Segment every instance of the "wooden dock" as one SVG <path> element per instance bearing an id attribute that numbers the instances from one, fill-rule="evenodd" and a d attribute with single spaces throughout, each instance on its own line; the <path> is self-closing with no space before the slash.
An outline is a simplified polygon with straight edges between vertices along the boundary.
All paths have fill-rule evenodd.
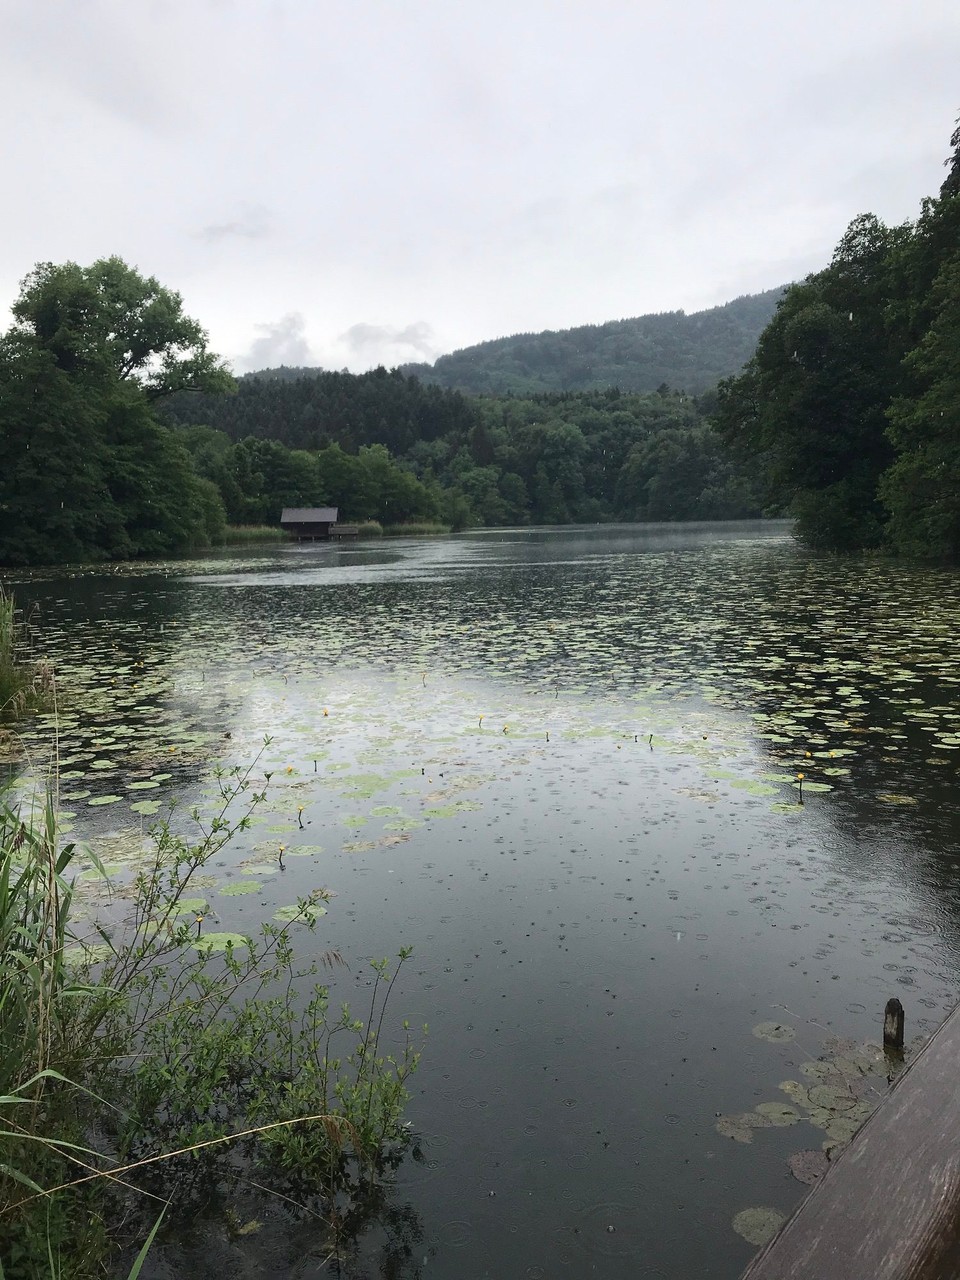
<path id="1" fill-rule="evenodd" d="M 960 1007 L 948 1017 L 832 1167 L 770 1243 L 752 1260 L 741 1280 L 957 1280 L 960 1275 Z"/>

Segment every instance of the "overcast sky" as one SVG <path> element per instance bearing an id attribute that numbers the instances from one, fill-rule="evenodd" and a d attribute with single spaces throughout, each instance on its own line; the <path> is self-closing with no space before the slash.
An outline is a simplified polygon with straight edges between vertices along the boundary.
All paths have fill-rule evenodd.
<path id="1" fill-rule="evenodd" d="M 36 260 L 89 262 L 114 253 L 176 290 L 238 371 L 282 362 L 359 369 L 434 356 L 487 338 L 681 308 L 692 311 L 782 283 L 824 265 L 850 218 L 869 210 L 891 223 L 916 216 L 921 198 L 938 190 L 960 101 L 960 0 L 0 0 L 0 107 L 3 117 L 3 199 L 0 226 L 0 319 Z"/>

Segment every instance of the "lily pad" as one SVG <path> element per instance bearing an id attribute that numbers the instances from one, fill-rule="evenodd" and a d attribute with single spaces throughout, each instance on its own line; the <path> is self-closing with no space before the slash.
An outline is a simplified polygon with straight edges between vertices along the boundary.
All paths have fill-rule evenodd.
<path id="1" fill-rule="evenodd" d="M 811 1087 L 809 1091 L 810 1101 L 814 1106 L 836 1111 L 844 1111 L 854 1106 L 856 1100 L 849 1092 L 843 1089 L 823 1084 Z"/>
<path id="2" fill-rule="evenodd" d="M 807 1088 L 799 1082 L 791 1080 L 780 1083 L 779 1088 L 796 1103 L 806 1108 L 810 1105 L 809 1096 Z"/>
<path id="3" fill-rule="evenodd" d="M 752 1033 L 755 1037 L 775 1043 L 784 1043 L 794 1040 L 796 1036 L 794 1028 L 778 1022 L 767 1021 L 753 1026 Z"/>
<path id="4" fill-rule="evenodd" d="M 716 1123 L 716 1130 L 723 1137 L 727 1137 L 742 1144 L 748 1144 L 752 1142 L 753 1127 L 743 1122 L 742 1116 L 721 1116 Z"/>
<path id="5" fill-rule="evenodd" d="M 231 932 L 209 932 L 194 940 L 192 945 L 200 953 L 215 953 L 224 952 L 229 948 L 249 947 L 249 939 L 243 935 Z"/>
<path id="6" fill-rule="evenodd" d="M 295 903 L 278 909 L 274 914 L 273 918 L 282 923 L 288 923 L 298 919 L 309 922 L 326 914 L 326 908 L 320 904 L 310 903 L 303 905 Z"/>
<path id="7" fill-rule="evenodd" d="M 731 782 L 732 787 L 746 792 L 751 795 L 758 796 L 764 796 L 777 794 L 777 788 L 765 782 L 754 780 L 738 779 Z"/>
<path id="8" fill-rule="evenodd" d="M 756 1207 L 743 1210 L 735 1216 L 732 1223 L 734 1231 L 751 1244 L 758 1247 L 766 1244 L 775 1235 L 786 1219 L 786 1215 L 776 1209 L 767 1207 Z"/>
<path id="9" fill-rule="evenodd" d="M 806 1185 L 814 1185 L 829 1168 L 829 1160 L 823 1151 L 808 1149 L 796 1153 L 789 1158 L 787 1162 L 789 1168 L 794 1177 L 800 1182 Z"/>
<path id="10" fill-rule="evenodd" d="M 225 896 L 238 896 L 256 892 L 262 887 L 260 881 L 249 879 L 247 880 L 241 880 L 229 883 L 220 888 L 220 893 Z"/>
<path id="11" fill-rule="evenodd" d="M 201 914 L 206 911 L 208 903 L 206 899 L 197 897 L 189 898 L 185 897 L 178 900 L 176 904 L 176 914 Z"/>
<path id="12" fill-rule="evenodd" d="M 834 1116 L 826 1130 L 828 1139 L 836 1143 L 844 1143 L 849 1141 L 856 1133 L 860 1127 L 861 1122 L 844 1116 Z"/>
<path id="13" fill-rule="evenodd" d="M 107 943 L 98 943 L 96 944 L 82 944 L 65 948 L 62 955 L 66 964 L 74 966 L 97 963 L 108 959 L 114 954 L 112 948 Z"/>
<path id="14" fill-rule="evenodd" d="M 795 1108 L 783 1103 L 775 1102 L 763 1102 L 754 1109 L 769 1122 L 772 1127 L 786 1127 L 800 1122 L 801 1114 Z"/>

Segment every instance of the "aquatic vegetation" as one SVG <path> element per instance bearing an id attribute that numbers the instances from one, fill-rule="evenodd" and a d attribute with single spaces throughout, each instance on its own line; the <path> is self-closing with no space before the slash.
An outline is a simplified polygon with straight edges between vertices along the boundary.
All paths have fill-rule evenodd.
<path id="1" fill-rule="evenodd" d="M 759 1247 L 767 1243 L 776 1233 L 786 1220 L 786 1215 L 779 1210 L 767 1207 L 757 1207 L 744 1210 L 738 1213 L 733 1220 L 733 1229 L 750 1244 Z"/>
<path id="2" fill-rule="evenodd" d="M 52 668 L 45 662 L 34 659 L 31 655 L 31 638 L 29 626 L 17 607 L 15 599 L 0 586 L 0 723 L 19 720 L 28 713 L 46 709 L 52 705 L 54 688 Z M 0 752 L 4 744 L 0 735 Z"/>
<path id="3" fill-rule="evenodd" d="M 392 929 L 425 927 L 445 960 L 406 970 L 420 1006 L 446 1016 L 472 998 L 482 1029 L 527 994 L 540 1011 L 530 1038 L 560 1083 L 541 1098 L 502 1060 L 515 1104 L 493 1093 L 479 1054 L 497 1051 L 491 1032 L 463 1033 L 440 1049 L 452 1096 L 438 1140 L 481 1144 L 494 1116 L 509 1128 L 519 1111 L 584 1097 L 569 1080 L 574 1054 L 554 1041 L 557 983 L 588 991 L 611 1083 L 594 1128 L 608 1125 L 610 1108 L 641 1096 L 646 1149 L 672 1140 L 644 1068 L 617 1073 L 618 1062 L 644 1053 L 621 1011 L 647 1001 L 637 1025 L 655 1028 L 670 1068 L 670 1108 L 682 1125 L 716 1081 L 731 1112 L 728 1144 L 705 1125 L 717 1172 L 702 1190 L 716 1222 L 717 1186 L 757 1152 L 778 1168 L 749 1198 L 789 1206 L 801 1184 L 781 1175 L 788 1152 L 840 1141 L 871 1093 L 849 1102 L 846 1085 L 802 1070 L 813 1048 L 716 1029 L 695 1087 L 691 982 L 736 978 L 728 993 L 747 1032 L 783 999 L 835 1026 L 880 983 L 911 986 L 911 1018 L 936 1020 L 953 997 L 955 896 L 946 835 L 955 830 L 960 719 L 955 634 L 960 598 L 957 580 L 932 570 L 914 578 L 884 563 L 826 564 L 760 543 L 700 546 L 694 554 L 611 550 L 559 569 L 526 544 L 514 560 L 482 540 L 431 544 L 416 557 L 401 544 L 338 548 L 338 569 L 289 564 L 291 553 L 162 567 L 139 583 L 130 573 L 50 589 L 53 657 L 76 668 L 59 742 L 69 779 L 60 798 L 75 832 L 111 871 L 109 885 L 95 872 L 76 882 L 74 909 L 119 920 L 144 853 L 112 844 L 114 836 L 162 816 L 185 835 L 192 804 L 205 812 L 218 802 L 213 770 L 245 757 L 266 731 L 275 735 L 261 768 L 272 775 L 248 828 L 190 884 L 204 939 L 233 934 L 233 961 L 246 962 L 248 937 L 325 881 L 343 895 L 312 935 L 350 920 L 350 938 L 375 951 L 366 904 Z M 577 1133 L 573 1106 L 561 1125 L 532 1114 L 529 1150 L 565 1169 L 565 1133 L 587 1149 L 595 1129 Z M 493 1178 L 425 1146 L 431 1163 L 477 1192 L 517 1190 L 505 1163 Z M 610 1165 L 584 1158 L 576 1183 L 611 1199 Z M 43 718 L 26 725 L 25 748 L 40 769 L 55 726 Z M 637 980 L 614 1001 L 605 960 L 630 955 Z M 630 1212 L 650 1226 L 650 1195 L 630 1187 Z M 81 604 L 94 586 L 103 625 L 84 620 Z M 860 1047 L 873 1029 L 869 1014 L 851 1013 Z M 542 1239 L 554 1228 L 545 1207 L 530 1222 Z M 726 1225 L 739 1204 L 725 1203 L 719 1235 L 742 1247 Z M 172 919 L 189 926 L 191 958 L 197 923 L 187 910 Z M 292 943 L 313 945 L 304 925 L 293 926 Z M 222 892 L 243 879 L 260 884 L 248 893 Z M 804 1094 L 776 1088 L 789 1075 Z M 343 972 L 330 990 L 360 982 Z M 793 1065 L 767 1070 L 778 1054 Z"/>
<path id="4" fill-rule="evenodd" d="M 803 1149 L 790 1156 L 786 1164 L 796 1180 L 807 1185 L 815 1184 L 876 1108 L 890 1082 L 905 1068 L 906 1056 L 892 1057 L 871 1041 L 861 1044 L 832 1035 L 824 1043 L 820 1058 L 799 1063 L 798 1072 L 804 1079 L 783 1081 L 779 1087 L 790 1102 L 773 1101 L 761 1102 L 751 1111 L 718 1117 L 715 1128 L 720 1135 L 742 1144 L 751 1144 L 755 1133 L 764 1129 L 807 1124 L 825 1133 L 820 1150 Z M 759 1210 L 745 1210 L 734 1217 L 733 1228 L 752 1244 L 763 1244 L 779 1227 L 784 1215 L 777 1214 L 779 1221 L 766 1232 L 766 1221 L 754 1216 Z M 767 1022 L 754 1027 L 753 1034 L 774 1044 L 788 1044 L 796 1040 L 796 1030 L 789 1025 Z M 910 1053 L 915 1052 L 922 1040 L 911 1045 Z"/>
<path id="5" fill-rule="evenodd" d="M 82 930 L 74 907 L 81 852 L 60 839 L 52 793 L 37 818 L 21 806 L 0 805 L 0 1266 L 8 1280 L 35 1276 L 53 1254 L 62 1255 L 71 1277 L 99 1276 L 105 1258 L 133 1232 L 148 1233 L 138 1188 L 187 1206 L 203 1178 L 204 1195 L 225 1175 L 224 1144 L 238 1145 L 261 1179 L 296 1166 L 306 1193 L 332 1207 L 341 1187 L 357 1177 L 373 1185 L 410 1136 L 402 1121 L 407 1080 L 420 1058 L 407 1027 L 399 1055 L 384 1054 L 379 1046 L 390 996 L 406 950 L 392 974 L 380 961 L 367 1024 L 343 1007 L 336 1018 L 327 1017 L 327 988 L 314 980 L 319 965 L 343 964 L 338 952 L 327 951 L 305 966 L 296 963 L 291 931 L 315 928 L 331 895 L 320 889 L 284 908 L 252 934 L 208 929 L 209 900 L 189 893 L 205 879 L 201 871 L 249 824 L 250 812 L 266 795 L 253 784 L 253 766 L 217 774 L 220 807 L 206 820 L 195 810 L 200 839 L 190 842 L 160 822 L 148 834 L 119 833 L 105 843 L 130 855 L 111 872 L 122 877 L 124 912 Z M 219 889 L 224 898 L 258 889 L 261 881 L 235 880 Z M 94 855 L 87 852 L 88 870 L 102 879 L 110 873 Z M 294 999 L 305 982 L 313 985 L 306 1011 Z M 353 1043 L 342 1058 L 331 1055 L 333 1041 Z"/>
<path id="6" fill-rule="evenodd" d="M 253 543 L 277 543 L 289 541 L 289 536 L 285 531 L 274 525 L 250 525 L 226 524 L 223 535 L 223 542 L 226 546 L 237 545 L 247 545 Z"/>

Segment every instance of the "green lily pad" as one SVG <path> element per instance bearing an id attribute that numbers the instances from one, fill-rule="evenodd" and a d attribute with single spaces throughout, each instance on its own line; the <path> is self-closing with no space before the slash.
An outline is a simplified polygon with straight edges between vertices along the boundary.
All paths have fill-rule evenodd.
<path id="1" fill-rule="evenodd" d="M 249 879 L 247 880 L 241 880 L 229 883 L 220 888 L 221 895 L 228 896 L 238 896 L 256 892 L 262 887 L 261 881 Z"/>
<path id="2" fill-rule="evenodd" d="M 756 1112 L 762 1116 L 774 1127 L 786 1127 L 798 1123 L 801 1118 L 800 1112 L 787 1104 L 776 1102 L 765 1102 L 760 1104 L 755 1108 Z"/>
<path id="3" fill-rule="evenodd" d="M 810 1102 L 815 1106 L 834 1111 L 844 1111 L 854 1106 L 856 1099 L 846 1090 L 824 1084 L 812 1086 L 809 1090 Z"/>
<path id="4" fill-rule="evenodd" d="M 832 1119 L 826 1130 L 828 1139 L 835 1143 L 844 1143 L 849 1142 L 860 1128 L 860 1122 L 846 1116 L 837 1116 Z"/>
<path id="5" fill-rule="evenodd" d="M 735 1216 L 732 1223 L 734 1231 L 751 1244 L 758 1247 L 766 1244 L 778 1231 L 786 1219 L 786 1215 L 774 1208 L 762 1207 L 756 1207 L 743 1210 Z"/>
<path id="6" fill-rule="evenodd" d="M 87 803 L 89 807 L 95 807 L 111 805 L 122 801 L 123 797 L 116 795 L 107 795 L 90 799 Z"/>
<path id="7" fill-rule="evenodd" d="M 810 1105 L 809 1093 L 807 1088 L 799 1082 L 791 1080 L 782 1082 L 779 1086 L 780 1090 L 787 1094 L 795 1103 L 806 1108 Z"/>
<path id="8" fill-rule="evenodd" d="M 200 953 L 216 953 L 223 952 L 230 948 L 249 947 L 249 939 L 243 935 L 231 932 L 212 932 L 203 934 L 198 938 L 194 939 L 192 945 Z"/>
<path id="9" fill-rule="evenodd" d="M 739 779 L 730 783 L 732 787 L 746 792 L 751 795 L 762 796 L 777 794 L 777 788 L 762 781 Z"/>
<path id="10" fill-rule="evenodd" d="M 784 1043 L 794 1040 L 796 1036 L 794 1028 L 778 1022 L 768 1021 L 753 1026 L 752 1033 L 755 1037 L 776 1043 Z"/>
<path id="11" fill-rule="evenodd" d="M 803 1150 L 792 1155 L 787 1162 L 791 1172 L 796 1179 L 806 1185 L 815 1185 L 829 1168 L 829 1161 L 823 1151 L 809 1150 Z"/>
<path id="12" fill-rule="evenodd" d="M 206 899 L 197 897 L 191 898 L 184 897 L 178 900 L 175 909 L 176 914 L 201 914 L 205 912 L 208 904 Z"/>
<path id="13" fill-rule="evenodd" d="M 721 1116 L 717 1121 L 715 1126 L 718 1133 L 723 1137 L 727 1137 L 742 1144 L 748 1144 L 752 1142 L 753 1128 L 743 1122 L 742 1117 L 736 1116 Z"/>
<path id="14" fill-rule="evenodd" d="M 61 956 L 65 963 L 75 967 L 81 965 L 97 963 L 107 960 L 114 954 L 112 949 L 107 943 L 99 943 L 95 944 L 81 944 L 65 948 Z"/>
<path id="15" fill-rule="evenodd" d="M 326 914 L 326 909 L 323 905 L 310 903 L 305 906 L 295 903 L 278 909 L 274 914 L 273 918 L 282 923 L 288 923 L 298 919 L 309 922 Z"/>
<path id="16" fill-rule="evenodd" d="M 482 806 L 479 802 L 462 800 L 446 806 L 436 806 L 424 809 L 424 816 L 428 818 L 442 818 L 455 817 L 462 813 L 479 810 Z"/>

